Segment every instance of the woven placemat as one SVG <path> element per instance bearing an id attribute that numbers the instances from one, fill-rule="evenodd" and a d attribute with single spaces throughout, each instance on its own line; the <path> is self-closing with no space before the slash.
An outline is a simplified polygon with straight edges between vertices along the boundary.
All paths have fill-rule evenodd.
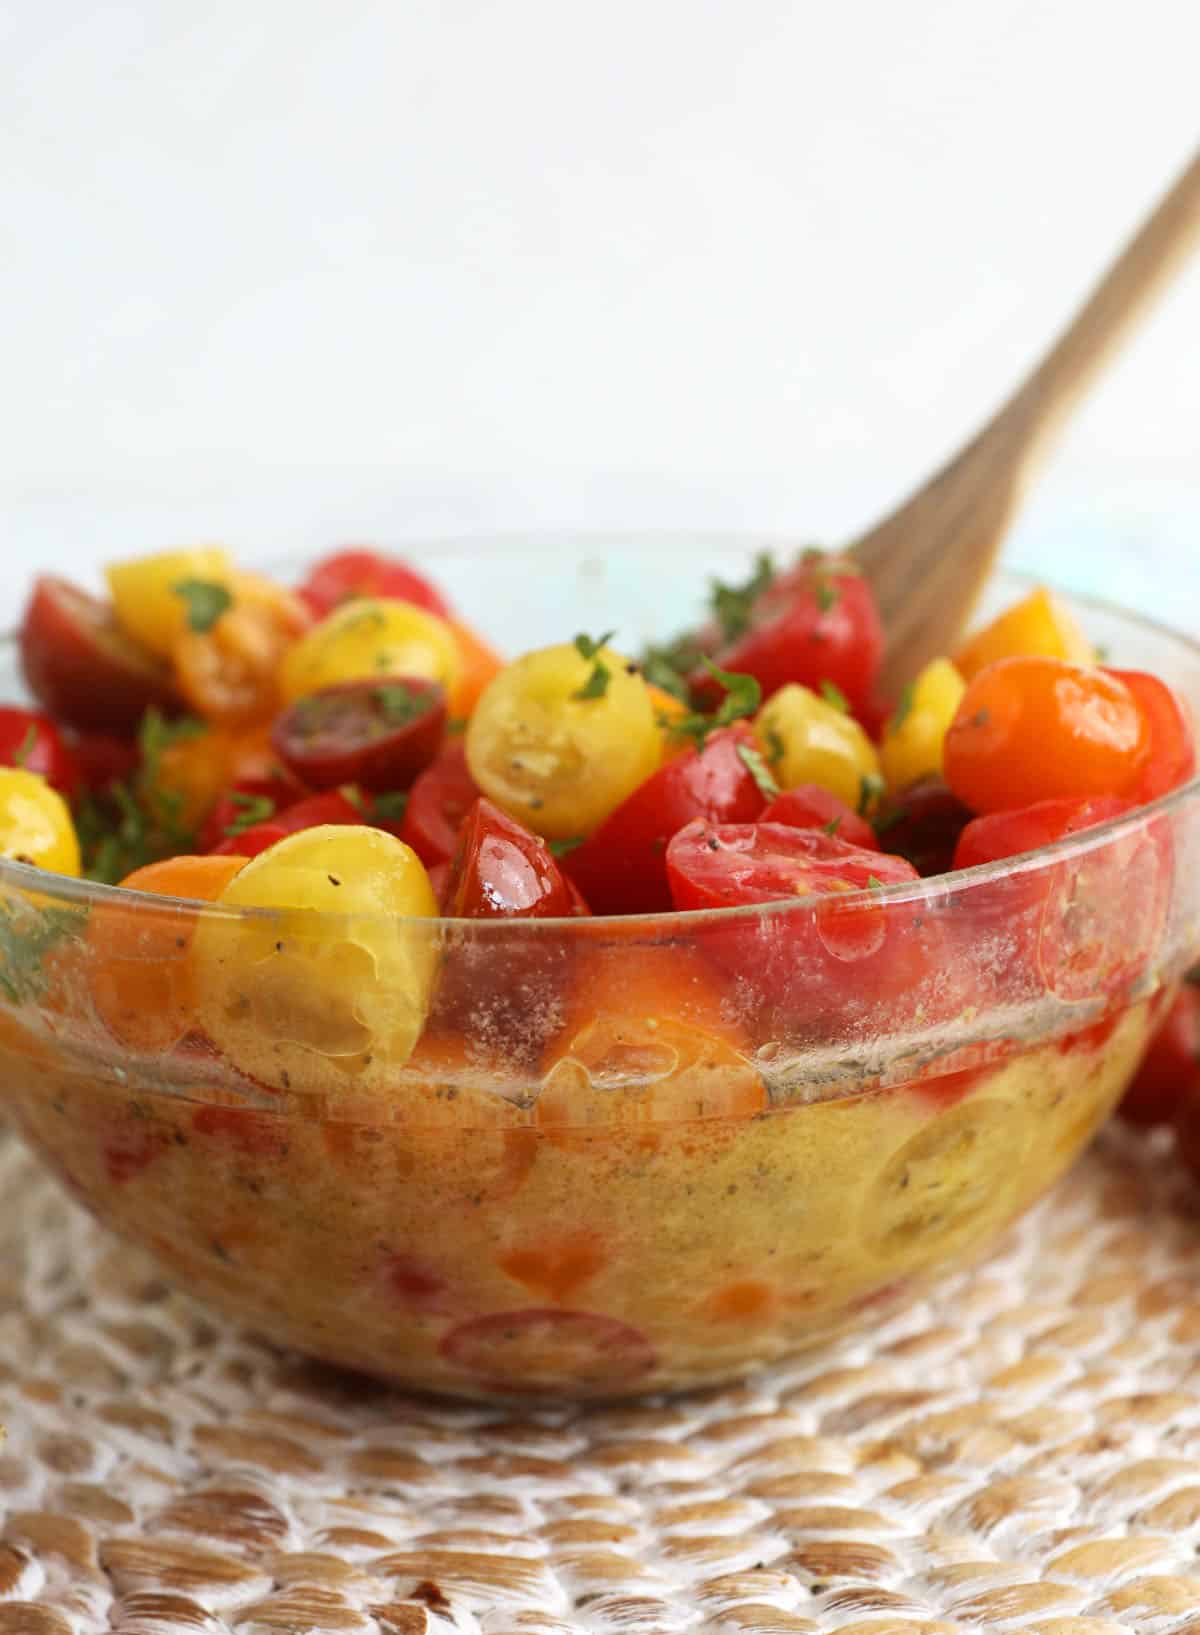
<path id="1" fill-rule="evenodd" d="M 1200 1632 L 1200 1226 L 1190 1189 L 1163 1144 L 1109 1132 L 1098 1151 L 990 1259 L 871 1334 L 737 1388 L 619 1408 L 509 1410 L 428 1402 L 334 1374 L 275 1351 L 169 1292 L 146 1259 L 102 1234 L 13 1144 L 0 1136 L 0 1406 L 9 1436 L 0 1454 L 0 1635 L 67 1635 L 112 1627 L 129 1635 L 307 1635 L 480 1635 L 731 1630 L 748 1633 L 1021 1630 L 1077 1635 L 1123 1630 Z"/>

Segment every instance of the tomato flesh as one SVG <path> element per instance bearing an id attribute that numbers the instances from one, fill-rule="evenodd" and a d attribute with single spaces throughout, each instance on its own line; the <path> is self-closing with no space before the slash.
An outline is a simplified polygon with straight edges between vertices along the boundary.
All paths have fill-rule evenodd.
<path id="1" fill-rule="evenodd" d="M 76 758 L 53 721 L 45 715 L 15 706 L 0 706 L 0 765 L 18 766 L 41 775 L 68 801 L 74 800 L 81 788 L 82 778 Z"/>
<path id="2" fill-rule="evenodd" d="M 17 636 L 23 675 L 31 693 L 58 722 L 85 729 L 133 734 L 147 709 L 154 707 L 166 713 L 177 713 L 181 702 L 167 666 L 129 639 L 118 627 L 110 604 L 59 578 L 41 577 L 36 581 Z"/>
<path id="3" fill-rule="evenodd" d="M 388 678 L 378 681 L 349 681 L 296 700 L 274 723 L 271 742 L 284 764 L 304 783 L 318 790 L 353 783 L 371 792 L 402 790 L 433 761 L 441 744 L 446 724 L 446 702 L 443 687 L 427 678 Z"/>
<path id="4" fill-rule="evenodd" d="M 458 833 L 465 815 L 480 794 L 467 766 L 462 739 L 454 739 L 446 743 L 433 762 L 414 782 L 403 818 L 397 830 L 398 837 L 411 847 L 428 867 L 452 860 L 457 848 Z"/>
<path id="5" fill-rule="evenodd" d="M 341 792 L 331 791 L 301 800 L 268 819 L 250 825 L 237 834 L 229 834 L 211 849 L 210 855 L 227 855 L 254 858 L 289 834 L 324 825 L 363 825 L 363 812 Z"/>
<path id="6" fill-rule="evenodd" d="M 700 750 L 693 745 L 661 767 L 624 800 L 583 844 L 565 855 L 562 865 L 597 914 L 665 912 L 673 905 L 666 869 L 666 848 L 671 837 L 696 817 L 717 823 L 751 822 L 762 814 L 766 801 L 740 751 L 755 750 L 753 734 L 741 724 L 712 733 Z"/>
<path id="7" fill-rule="evenodd" d="M 412 603 L 444 618 L 451 616 L 449 604 L 426 578 L 401 561 L 366 548 L 349 548 L 330 555 L 315 565 L 297 592 L 318 618 L 322 618 L 346 601 L 358 597 L 394 598 Z"/>

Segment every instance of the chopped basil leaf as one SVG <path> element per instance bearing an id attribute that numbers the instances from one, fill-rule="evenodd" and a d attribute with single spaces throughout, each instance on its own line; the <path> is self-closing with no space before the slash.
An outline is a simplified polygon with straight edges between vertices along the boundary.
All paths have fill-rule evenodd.
<path id="1" fill-rule="evenodd" d="M 547 844 L 552 855 L 557 858 L 568 854 L 584 844 L 586 837 L 581 835 L 558 840 L 552 840 Z"/>
<path id="2" fill-rule="evenodd" d="M 850 709 L 849 703 L 844 693 L 831 681 L 824 679 L 819 684 L 820 695 L 833 707 L 842 713 L 849 714 Z"/>
<path id="3" fill-rule="evenodd" d="M 371 809 L 371 816 L 378 821 L 391 823 L 400 821 L 404 817 L 410 796 L 404 791 L 392 791 L 378 794 L 374 797 Z"/>
<path id="4" fill-rule="evenodd" d="M 36 724 L 31 722 L 28 726 L 20 743 L 13 752 L 13 764 L 18 767 L 25 767 L 29 756 L 35 746 L 38 734 Z"/>
<path id="5" fill-rule="evenodd" d="M 761 753 L 750 744 L 738 744 L 736 753 L 749 772 L 760 792 L 766 800 L 771 801 L 778 797 L 781 792 L 780 787 L 768 769 Z"/>
<path id="6" fill-rule="evenodd" d="M 370 696 L 388 725 L 396 727 L 402 726 L 430 710 L 432 699 L 430 693 L 412 689 L 401 681 L 387 683 L 373 688 Z"/>
<path id="7" fill-rule="evenodd" d="M 765 733 L 768 751 L 767 758 L 771 766 L 779 766 L 786 754 L 786 746 L 782 736 L 777 728 L 773 726 L 767 726 Z"/>
<path id="8" fill-rule="evenodd" d="M 641 667 L 646 681 L 686 703 L 691 699 L 686 677 L 699 665 L 702 655 L 691 637 L 683 637 L 668 646 L 646 648 L 641 659 Z"/>
<path id="9" fill-rule="evenodd" d="M 725 642 L 732 642 L 741 636 L 750 625 L 754 604 L 775 578 L 773 558 L 769 552 L 761 552 L 756 556 L 754 569 L 745 583 L 735 586 L 728 585 L 719 580 L 713 580 L 710 598 L 710 605 Z"/>
<path id="10" fill-rule="evenodd" d="M 673 736 L 692 739 L 698 749 L 702 749 L 709 735 L 714 731 L 755 713 L 761 702 L 761 686 L 755 677 L 747 674 L 736 674 L 723 670 L 707 657 L 703 657 L 703 665 L 725 690 L 726 696 L 713 713 L 692 712 L 669 724 Z"/>
<path id="11" fill-rule="evenodd" d="M 868 877 L 868 887 L 871 889 L 884 889 L 884 882 L 872 873 Z"/>
<path id="12" fill-rule="evenodd" d="M 576 634 L 573 644 L 583 659 L 590 660 L 596 658 L 599 653 L 611 640 L 616 631 L 611 630 L 594 640 L 584 633 Z"/>
<path id="13" fill-rule="evenodd" d="M 914 683 L 908 682 L 901 691 L 897 707 L 888 725 L 888 731 L 895 731 L 902 727 L 912 710 L 914 699 Z"/>
<path id="14" fill-rule="evenodd" d="M 829 579 L 822 576 L 814 586 L 814 593 L 818 608 L 823 614 L 832 610 L 837 604 L 840 594 L 837 588 Z"/>
<path id="15" fill-rule="evenodd" d="M 592 670 L 583 685 L 570 695 L 572 699 L 581 701 L 596 700 L 606 695 L 611 677 L 611 672 L 598 655 L 612 638 L 614 631 L 607 631 L 597 641 L 582 633 L 574 637 L 574 646 L 582 658 L 594 661 Z"/>
<path id="16" fill-rule="evenodd" d="M 223 829 L 226 836 L 232 838 L 239 836 L 248 829 L 257 824 L 268 820 L 276 814 L 277 804 L 271 797 L 259 794 L 257 795 L 234 791 L 231 796 L 232 803 L 239 809 L 239 815 Z"/>
<path id="17" fill-rule="evenodd" d="M 822 832 L 831 837 L 835 837 L 841 827 L 842 819 L 838 814 L 822 827 Z"/>
<path id="18" fill-rule="evenodd" d="M 884 792 L 885 784 L 882 778 L 874 774 L 865 774 L 860 776 L 858 811 L 859 815 L 865 815 L 880 795 Z"/>
<path id="19" fill-rule="evenodd" d="M 220 618 L 233 605 L 233 595 L 226 586 L 218 582 L 189 578 L 175 583 L 171 588 L 185 603 L 188 626 L 193 633 L 203 634 L 209 632 Z"/>

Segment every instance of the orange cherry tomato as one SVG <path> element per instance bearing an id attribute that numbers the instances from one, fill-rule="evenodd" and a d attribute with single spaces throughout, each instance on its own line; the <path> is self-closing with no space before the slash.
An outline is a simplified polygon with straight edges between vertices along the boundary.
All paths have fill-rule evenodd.
<path id="1" fill-rule="evenodd" d="M 189 707 L 208 720 L 225 726 L 247 726 L 270 719 L 280 705 L 277 671 L 287 648 L 307 629 L 312 620 L 304 603 L 278 587 L 270 587 L 271 595 L 255 587 L 254 592 L 239 599 L 204 632 L 189 630 L 177 641 L 172 653 L 176 680 Z"/>
<path id="2" fill-rule="evenodd" d="M 504 666 L 504 660 L 480 635 L 464 622 L 453 618 L 448 621 L 459 649 L 463 670 L 450 700 L 451 716 L 461 718 L 470 717 L 481 694 L 494 677 Z"/>
<path id="3" fill-rule="evenodd" d="M 1023 656 L 1002 660 L 982 670 L 970 684 L 945 740 L 945 779 L 956 796 L 977 814 L 1003 811 L 1054 798 L 1121 795 L 1133 786 L 1150 749 L 1148 722 L 1129 688 L 1112 674 L 1046 657 Z"/>
<path id="4" fill-rule="evenodd" d="M 189 949 L 197 918 L 194 907 L 107 902 L 97 905 L 89 919 L 88 940 L 91 948 L 90 981 L 96 1010 L 113 1037 L 137 1051 L 157 1054 L 171 1049 L 191 1030 L 195 1018 Z M 139 868 L 121 883 L 126 889 L 190 901 L 214 902 L 247 861 L 244 857 L 182 855 Z"/>

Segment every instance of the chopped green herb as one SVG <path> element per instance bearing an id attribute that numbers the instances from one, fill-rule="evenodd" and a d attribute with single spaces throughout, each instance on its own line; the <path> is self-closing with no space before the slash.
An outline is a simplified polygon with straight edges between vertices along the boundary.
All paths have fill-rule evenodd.
<path id="1" fill-rule="evenodd" d="M 209 730 L 203 722 L 189 716 L 169 721 L 153 708 L 145 713 L 139 733 L 140 769 L 131 781 L 112 783 L 102 795 L 87 794 L 76 808 L 75 816 L 84 862 L 84 873 L 88 878 L 113 885 L 142 865 L 194 850 L 195 835 L 183 821 L 183 794 L 161 786 L 161 758 L 172 745 L 202 735 Z"/>
<path id="2" fill-rule="evenodd" d="M 387 683 L 372 689 L 371 697 L 388 725 L 396 727 L 404 725 L 428 711 L 431 707 L 432 697 L 429 693 L 413 689 L 401 681 Z"/>
<path id="3" fill-rule="evenodd" d="M 13 752 L 13 765 L 24 768 L 37 740 L 37 727 L 31 721 L 20 743 Z"/>
<path id="4" fill-rule="evenodd" d="M 779 785 L 769 771 L 761 753 L 751 745 L 742 743 L 737 746 L 736 753 L 749 772 L 759 790 L 767 801 L 771 801 L 778 797 L 781 792 Z"/>
<path id="5" fill-rule="evenodd" d="M 668 724 L 672 733 L 676 737 L 693 739 L 698 749 L 702 749 L 709 735 L 714 731 L 755 713 L 761 702 L 761 686 L 755 677 L 747 674 L 736 674 L 723 670 L 707 657 L 703 657 L 703 665 L 725 690 L 726 696 L 712 713 L 692 712 Z"/>
<path id="6" fill-rule="evenodd" d="M 786 756 L 786 746 L 780 731 L 772 725 L 766 728 L 764 735 L 766 739 L 768 752 L 767 759 L 770 765 L 774 767 L 779 765 Z"/>
<path id="7" fill-rule="evenodd" d="M 585 836 L 580 835 L 558 840 L 552 840 L 548 843 L 550 852 L 557 858 L 568 854 L 584 844 Z"/>
<path id="8" fill-rule="evenodd" d="M 915 694 L 914 683 L 908 682 L 901 691 L 896 710 L 891 719 L 888 730 L 895 731 L 902 727 L 912 710 Z"/>
<path id="9" fill-rule="evenodd" d="M 408 791 L 391 791 L 378 794 L 374 797 L 371 809 L 371 815 L 375 820 L 388 823 L 400 821 L 405 815 L 409 798 Z"/>
<path id="10" fill-rule="evenodd" d="M 602 649 L 606 647 L 615 634 L 615 630 L 608 630 L 596 640 L 582 633 L 576 635 L 573 644 L 581 657 L 587 660 L 595 659 Z"/>
<path id="11" fill-rule="evenodd" d="M 837 835 L 842 823 L 842 817 L 839 815 L 832 818 L 829 822 L 822 826 L 822 832 L 829 836 L 834 837 Z"/>
<path id="12" fill-rule="evenodd" d="M 865 774 L 860 776 L 858 811 L 859 815 L 865 815 L 884 790 L 886 786 L 883 779 L 875 774 Z"/>
<path id="13" fill-rule="evenodd" d="M 776 577 L 771 552 L 761 552 L 756 557 L 753 571 L 745 583 L 735 586 L 728 585 L 719 580 L 712 580 L 710 606 L 726 642 L 731 642 L 739 638 L 749 627 L 755 603 Z"/>
<path id="14" fill-rule="evenodd" d="M 446 734 L 452 736 L 461 736 L 466 730 L 469 718 L 465 716 L 448 718 L 446 725 Z"/>
<path id="15" fill-rule="evenodd" d="M 231 796 L 232 802 L 239 809 L 238 816 L 223 830 L 226 836 L 232 838 L 240 835 L 245 831 L 258 823 L 266 821 L 275 815 L 277 808 L 276 802 L 270 796 L 249 794 L 235 790 Z"/>
<path id="16" fill-rule="evenodd" d="M 824 679 L 819 683 L 819 690 L 825 701 L 842 713 L 849 714 L 850 709 L 849 703 L 844 693 L 831 681 Z"/>
<path id="17" fill-rule="evenodd" d="M 823 614 L 831 611 L 837 604 L 840 594 L 836 586 L 827 578 L 822 576 L 814 586 L 814 593 L 818 608 Z"/>
<path id="18" fill-rule="evenodd" d="M 583 701 L 599 699 L 606 695 L 611 677 L 611 672 L 599 655 L 616 632 L 608 631 L 596 641 L 584 634 L 578 634 L 574 639 L 574 646 L 582 658 L 593 662 L 593 667 L 585 683 L 571 695 L 572 699 Z"/>
<path id="19" fill-rule="evenodd" d="M 203 634 L 209 632 L 220 618 L 233 605 L 233 595 L 226 586 L 218 582 L 189 578 L 175 583 L 171 588 L 185 603 L 188 626 L 193 633 Z"/>
<path id="20" fill-rule="evenodd" d="M 871 889 L 884 889 L 884 882 L 872 873 L 868 877 L 868 887 Z"/>
<path id="21" fill-rule="evenodd" d="M 686 703 L 691 701 L 686 677 L 699 665 L 702 655 L 691 637 L 683 637 L 668 646 L 652 646 L 645 649 L 641 661 L 641 667 L 646 681 Z"/>
<path id="22" fill-rule="evenodd" d="M 886 812 L 872 822 L 877 835 L 881 836 L 906 821 L 911 815 L 909 809 L 902 807 L 896 807 L 890 811 Z"/>

